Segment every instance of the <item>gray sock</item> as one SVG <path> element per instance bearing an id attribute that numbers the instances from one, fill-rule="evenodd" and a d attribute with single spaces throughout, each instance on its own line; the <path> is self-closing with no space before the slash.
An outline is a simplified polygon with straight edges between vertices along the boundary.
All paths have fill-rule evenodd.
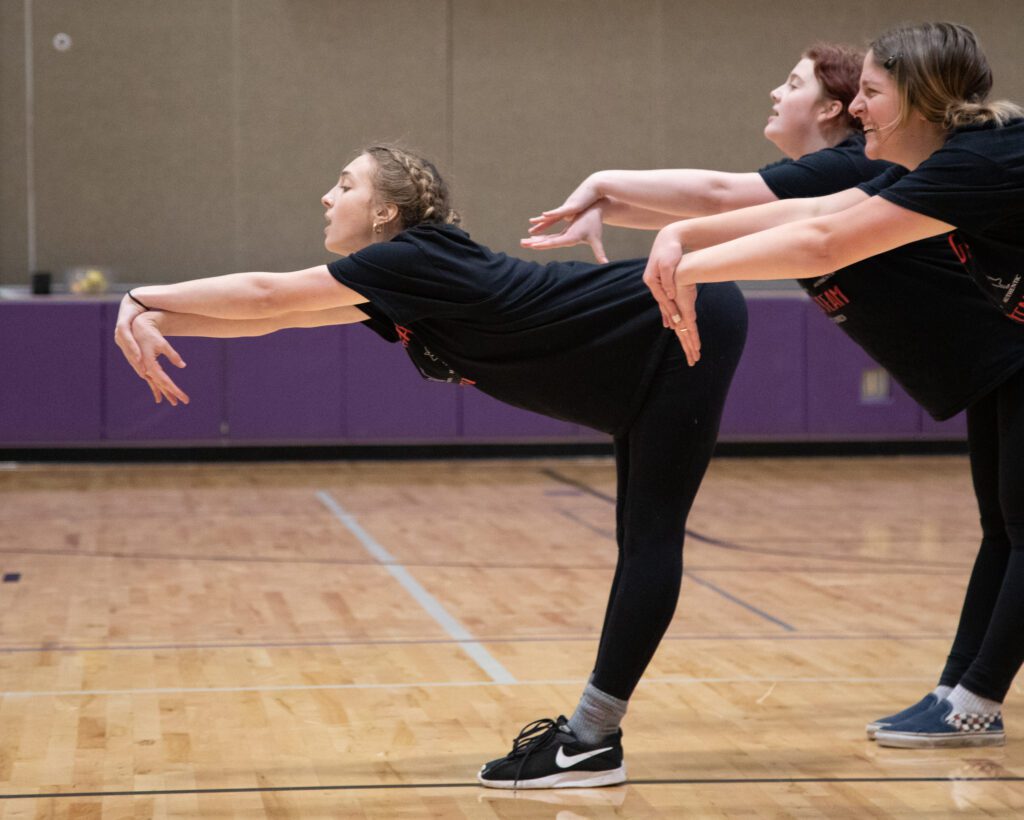
<path id="1" fill-rule="evenodd" d="M 568 722 L 569 727 L 580 741 L 588 745 L 594 745 L 617 730 L 627 710 L 628 701 L 617 698 L 596 688 L 592 683 L 588 683 L 574 712 Z"/>
<path id="2" fill-rule="evenodd" d="M 954 706 L 954 712 L 970 714 L 995 715 L 1000 713 L 1002 704 L 998 701 L 984 698 L 966 689 L 961 685 L 957 685 L 946 699 Z"/>
<path id="3" fill-rule="evenodd" d="M 944 685 L 938 685 L 932 690 L 932 694 L 936 695 L 939 700 L 946 699 L 953 690 L 953 687 Z"/>

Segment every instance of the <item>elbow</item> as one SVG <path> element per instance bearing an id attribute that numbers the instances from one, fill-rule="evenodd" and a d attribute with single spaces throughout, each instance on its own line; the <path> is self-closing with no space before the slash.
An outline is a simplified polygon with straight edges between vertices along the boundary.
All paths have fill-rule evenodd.
<path id="1" fill-rule="evenodd" d="M 842 266 L 842 252 L 839 234 L 832 220 L 825 218 L 816 218 L 808 221 L 804 227 L 799 242 L 802 257 L 806 260 L 809 270 L 809 276 L 833 272 Z"/>
<path id="2" fill-rule="evenodd" d="M 250 295 L 251 313 L 257 317 L 273 316 L 282 312 L 282 297 L 280 288 L 271 274 L 262 273 L 254 278 Z"/>
<path id="3" fill-rule="evenodd" d="M 734 210 L 742 205 L 736 199 L 732 184 L 727 178 L 715 177 L 709 182 L 698 204 L 701 213 L 711 215 L 724 213 Z"/>

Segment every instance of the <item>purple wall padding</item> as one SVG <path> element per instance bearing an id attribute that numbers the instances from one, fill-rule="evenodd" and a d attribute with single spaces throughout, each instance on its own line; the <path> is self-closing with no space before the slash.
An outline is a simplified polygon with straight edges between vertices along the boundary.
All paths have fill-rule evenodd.
<path id="1" fill-rule="evenodd" d="M 578 425 L 557 420 L 531 412 L 512 407 L 470 387 L 462 390 L 463 416 L 462 436 L 471 439 L 494 440 L 522 438 L 550 438 L 573 439 L 577 437 L 580 429 Z"/>
<path id="2" fill-rule="evenodd" d="M 366 327 L 345 327 L 346 361 L 343 377 L 347 383 L 345 400 L 348 438 L 355 441 L 436 440 L 455 440 L 458 435 L 458 412 L 459 392 L 466 389 L 457 385 L 427 381 L 420 376 L 400 344 L 388 344 Z"/>
<path id="3" fill-rule="evenodd" d="M 967 434 L 966 415 L 963 411 L 950 419 L 943 422 L 936 422 L 922 410 L 921 421 L 921 432 L 927 436 L 932 438 L 965 439 Z"/>
<path id="4" fill-rule="evenodd" d="M 344 370 L 344 338 L 342 326 L 280 331 L 264 337 L 227 340 L 226 408 L 229 436 L 233 441 L 256 440 L 339 440 L 345 437 L 345 398 L 349 385 Z"/>
<path id="5" fill-rule="evenodd" d="M 749 326 L 747 342 L 727 399 L 721 429 L 722 437 L 767 436 L 774 435 L 797 436 L 806 430 L 806 387 L 804 369 L 806 333 L 806 301 L 799 295 L 786 298 L 760 298 L 747 296 Z"/>
<path id="6" fill-rule="evenodd" d="M 102 386 L 101 303 L 40 303 L 6 304 L 0 318 L 0 441 L 14 443 L 87 442 L 100 440 L 102 428 Z"/>
<path id="7" fill-rule="evenodd" d="M 167 369 L 193 399 L 190 407 L 155 406 L 146 385 L 136 377 L 112 341 L 117 305 L 112 302 L 35 299 L 0 301 L 0 443 L 15 445 L 134 443 L 367 442 L 543 441 L 557 439 L 606 440 L 602 434 L 503 405 L 473 388 L 429 382 L 421 378 L 400 346 L 388 344 L 361 325 L 284 332 L 261 338 L 240 340 L 172 339 L 190 366 L 185 370 Z M 893 381 L 886 396 L 864 398 L 864 384 L 878 383 L 878 367 L 802 294 L 749 293 L 750 335 L 724 411 L 723 436 L 730 439 L 787 438 L 959 438 L 965 434 L 963 415 L 942 424 L 931 421 Z"/>
<path id="8" fill-rule="evenodd" d="M 147 385 L 137 377 L 112 340 L 117 310 L 117 304 L 105 305 L 104 333 L 106 390 L 105 395 L 105 437 L 107 441 L 207 441 L 221 438 L 224 400 L 224 341 L 219 339 L 175 338 L 169 340 L 188 365 L 183 371 L 161 360 L 169 376 L 190 396 L 191 404 L 172 407 L 165 402 L 156 405 Z"/>

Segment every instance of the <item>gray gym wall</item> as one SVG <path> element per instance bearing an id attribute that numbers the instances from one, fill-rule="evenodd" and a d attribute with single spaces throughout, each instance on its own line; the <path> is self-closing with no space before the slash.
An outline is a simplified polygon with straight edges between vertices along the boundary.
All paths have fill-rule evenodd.
<path id="1" fill-rule="evenodd" d="M 122 282 L 168 281 L 246 269 L 289 270 L 325 261 L 320 198 L 354 150 L 370 139 L 402 140 L 434 158 L 450 178 L 467 227 L 480 242 L 513 252 L 530 216 L 555 205 L 592 169 L 677 166 L 751 170 L 778 157 L 761 133 L 769 108 L 768 91 L 783 80 L 805 46 L 820 38 L 862 43 L 889 25 L 903 20 L 954 19 L 976 28 L 995 68 L 998 95 L 1024 102 L 1024 70 L 1020 53 L 1024 17 L 1021 0 L 822 0 L 375 0 L 0 0 L 0 285 L 26 283 L 30 266 L 55 272 L 81 264 L 108 265 Z M 613 257 L 644 255 L 652 236 L 612 230 L 608 247 Z M 579 248 L 558 255 L 587 258 L 590 251 Z M 70 37 L 69 49 L 54 46 L 58 34 Z"/>

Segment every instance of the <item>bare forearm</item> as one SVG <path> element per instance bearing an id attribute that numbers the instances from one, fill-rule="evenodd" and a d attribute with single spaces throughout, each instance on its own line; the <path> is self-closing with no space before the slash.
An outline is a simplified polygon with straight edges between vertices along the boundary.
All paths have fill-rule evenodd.
<path id="1" fill-rule="evenodd" d="M 231 274 L 168 285 L 144 286 L 133 290 L 135 297 L 152 309 L 230 319 L 261 319 L 293 312 L 320 310 L 363 303 L 367 299 L 333 278 L 325 264 L 313 268 L 285 273 L 256 272 Z"/>
<path id="2" fill-rule="evenodd" d="M 783 225 L 760 232 L 705 246 L 684 255 L 676 271 L 676 282 L 681 285 L 703 282 L 758 280 L 777 280 L 818 276 L 831 272 L 846 263 L 831 252 L 830 231 L 820 218 Z"/>
<path id="3" fill-rule="evenodd" d="M 161 311 L 150 314 L 163 335 L 220 338 L 252 337 L 265 335 L 287 328 L 308 328 L 358 322 L 365 320 L 367 316 L 362 310 L 352 305 L 327 310 L 294 312 L 261 319 L 227 319 L 191 314 Z"/>
<path id="4" fill-rule="evenodd" d="M 681 217 L 703 216 L 774 200 L 775 196 L 757 173 L 742 174 L 696 169 L 660 169 L 632 171 L 610 170 L 596 173 L 592 177 L 596 190 L 601 194 L 631 205 Z"/>
<path id="5" fill-rule="evenodd" d="M 822 197 L 779 200 L 722 214 L 683 221 L 667 226 L 662 233 L 673 238 L 689 250 L 704 248 L 785 224 L 840 213 L 864 203 L 869 197 L 863 191 L 854 188 Z"/>
<path id="6" fill-rule="evenodd" d="M 645 230 L 658 230 L 678 220 L 680 215 L 662 212 L 635 205 L 609 197 L 605 197 L 598 203 L 602 213 L 602 220 L 605 224 L 622 227 Z"/>
<path id="7" fill-rule="evenodd" d="M 272 303 L 274 284 L 271 278 L 279 275 L 265 272 L 247 272 L 230 274 L 163 285 L 149 285 L 136 288 L 132 292 L 139 301 L 156 310 L 229 319 L 263 318 L 281 312 Z"/>
<path id="8" fill-rule="evenodd" d="M 854 190 L 844 201 L 861 200 L 850 207 L 842 208 L 844 194 L 813 201 L 821 205 L 822 215 L 785 224 L 686 254 L 676 268 L 676 281 L 681 284 L 731 280 L 766 280 L 820 276 L 918 240 L 946 233 L 954 229 L 952 225 L 900 207 L 879 197 L 868 197 Z"/>
<path id="9" fill-rule="evenodd" d="M 817 215 L 815 199 L 788 199 L 708 217 L 702 217 L 681 221 L 668 226 L 665 232 L 676 237 L 688 251 L 706 248 L 778 226 Z"/>

